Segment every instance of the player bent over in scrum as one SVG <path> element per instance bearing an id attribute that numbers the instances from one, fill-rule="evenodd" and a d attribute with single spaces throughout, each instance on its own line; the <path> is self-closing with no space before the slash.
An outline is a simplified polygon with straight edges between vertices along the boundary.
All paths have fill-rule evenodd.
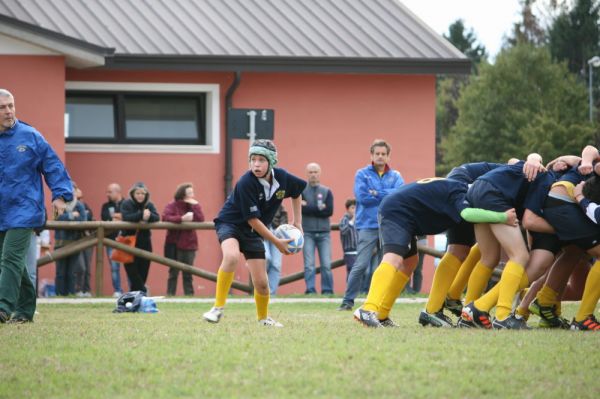
<path id="1" fill-rule="evenodd" d="M 507 223 L 513 225 L 517 223 L 515 211 L 493 212 L 469 208 L 465 198 L 468 186 L 461 182 L 449 179 L 435 178 L 423 180 L 403 186 L 383 200 L 379 210 L 380 232 L 384 255 L 382 261 L 374 273 L 367 299 L 363 306 L 354 312 L 354 318 L 363 325 L 370 327 L 382 327 L 381 321 L 389 318 L 390 311 L 396 299 L 408 281 L 416 265 L 417 256 L 415 235 L 438 234 L 459 223 L 464 219 L 470 222 L 487 223 Z"/>

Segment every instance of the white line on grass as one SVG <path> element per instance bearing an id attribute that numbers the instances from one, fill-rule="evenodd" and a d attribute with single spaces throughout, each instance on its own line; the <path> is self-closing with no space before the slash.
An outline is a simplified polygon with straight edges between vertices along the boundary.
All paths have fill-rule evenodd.
<path id="1" fill-rule="evenodd" d="M 110 303 L 116 303 L 116 298 L 38 298 L 37 303 L 40 304 L 87 304 Z M 270 303 L 341 303 L 341 298 L 271 298 Z M 214 298 L 173 298 L 151 297 L 158 303 L 210 303 L 214 302 Z M 428 298 L 398 298 L 396 303 L 425 303 Z M 229 298 L 226 303 L 254 303 L 254 298 Z M 364 298 L 357 298 L 355 302 L 364 302 Z"/>

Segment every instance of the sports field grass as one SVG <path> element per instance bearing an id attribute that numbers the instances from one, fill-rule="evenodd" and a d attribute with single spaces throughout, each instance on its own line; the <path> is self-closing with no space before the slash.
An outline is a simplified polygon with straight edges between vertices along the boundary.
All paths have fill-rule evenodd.
<path id="1" fill-rule="evenodd" d="M 201 312 L 210 308 L 205 304 L 160 303 L 160 314 L 111 314 L 111 304 L 39 305 L 36 323 L 25 325 L 0 325 L 0 398 L 192 398 L 279 397 L 366 398 L 388 397 L 415 398 L 479 398 L 483 397 L 528 398 L 596 397 L 599 391 L 598 374 L 600 362 L 597 352 L 600 334 L 549 330 L 519 331 L 444 330 L 423 328 L 415 322 L 422 304 L 398 304 L 392 315 L 403 327 L 396 329 L 366 329 L 352 320 L 350 312 L 337 312 L 335 304 L 272 304 L 271 315 L 286 325 L 281 329 L 260 327 L 255 323 L 253 304 L 230 304 L 221 323 L 214 326 L 200 320 Z M 572 315 L 576 305 L 566 305 L 564 312 Z"/>

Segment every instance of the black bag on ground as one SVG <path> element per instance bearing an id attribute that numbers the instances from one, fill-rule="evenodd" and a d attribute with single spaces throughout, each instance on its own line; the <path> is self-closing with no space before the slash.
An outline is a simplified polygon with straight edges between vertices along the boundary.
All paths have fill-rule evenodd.
<path id="1" fill-rule="evenodd" d="M 113 313 L 134 312 L 139 312 L 142 303 L 142 299 L 146 294 L 142 291 L 132 291 L 122 294 L 117 300 L 116 308 L 113 311 Z"/>

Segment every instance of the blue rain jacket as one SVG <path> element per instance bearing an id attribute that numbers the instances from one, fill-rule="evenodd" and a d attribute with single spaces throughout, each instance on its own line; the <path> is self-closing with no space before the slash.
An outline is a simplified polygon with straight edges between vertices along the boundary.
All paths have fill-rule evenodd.
<path id="1" fill-rule="evenodd" d="M 0 134 L 0 232 L 15 228 L 32 228 L 44 226 L 46 218 L 44 203 L 44 193 L 42 181 L 42 175 L 52 193 L 52 200 L 61 197 L 70 202 L 73 198 L 73 189 L 70 177 L 63 164 L 43 136 L 33 127 L 18 120 L 12 128 Z"/>
<path id="2" fill-rule="evenodd" d="M 399 172 L 388 167 L 381 177 L 373 166 L 374 165 L 370 165 L 358 170 L 355 176 L 354 192 L 356 199 L 356 215 L 355 226 L 357 230 L 366 229 L 378 229 L 378 224 L 377 214 L 379 205 L 385 196 L 391 193 L 404 184 L 404 180 Z"/>

